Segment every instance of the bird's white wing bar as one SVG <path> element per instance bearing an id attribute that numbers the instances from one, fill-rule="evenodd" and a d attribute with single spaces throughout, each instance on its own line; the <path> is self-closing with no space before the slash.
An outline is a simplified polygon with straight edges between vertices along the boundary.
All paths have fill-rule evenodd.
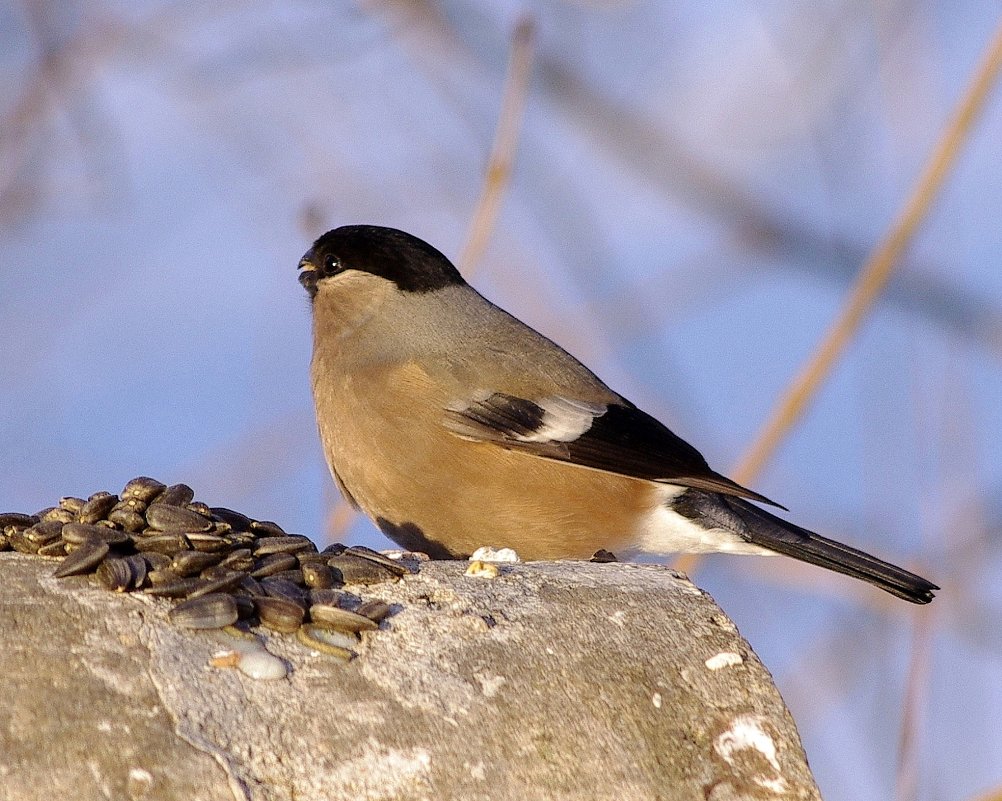
<path id="1" fill-rule="evenodd" d="M 558 396 L 532 401 L 501 393 L 479 392 L 471 399 L 450 404 L 446 410 L 444 425 L 452 433 L 467 439 L 505 443 L 535 443 L 539 445 L 574 442 L 591 428 L 596 418 L 604 414 L 608 408 L 605 404 L 589 403 Z"/>
<path id="2" fill-rule="evenodd" d="M 605 413 L 607 409 L 606 404 L 595 404 L 556 396 L 541 400 L 538 405 L 543 411 L 542 421 L 534 431 L 516 437 L 522 442 L 571 442 L 583 435 L 590 429 L 595 419 Z"/>

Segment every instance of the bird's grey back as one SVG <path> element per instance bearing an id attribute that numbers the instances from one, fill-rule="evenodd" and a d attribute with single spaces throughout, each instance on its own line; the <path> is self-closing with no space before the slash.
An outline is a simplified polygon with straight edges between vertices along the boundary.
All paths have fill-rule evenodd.
<path id="1" fill-rule="evenodd" d="M 495 305 L 467 285 L 447 287 L 423 294 L 387 293 L 380 310 L 356 335 L 365 339 L 366 363 L 417 361 L 431 369 L 448 373 L 464 386 L 505 392 L 531 398 L 563 392 L 582 400 L 610 402 L 620 399 L 582 364 L 552 341 Z M 494 382 L 504 386 L 483 386 L 485 376 L 477 375 L 486 366 L 490 367 L 489 374 Z M 544 389 L 541 385 L 542 376 L 550 379 Z"/>

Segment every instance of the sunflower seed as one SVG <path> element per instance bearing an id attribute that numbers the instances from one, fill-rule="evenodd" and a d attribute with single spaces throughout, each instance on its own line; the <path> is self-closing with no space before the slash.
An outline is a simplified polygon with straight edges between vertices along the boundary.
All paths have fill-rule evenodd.
<path id="1" fill-rule="evenodd" d="M 287 536 L 287 532 L 279 525 L 272 521 L 251 521 L 249 529 L 259 537 L 282 536 Z"/>
<path id="2" fill-rule="evenodd" d="M 37 554 L 44 557 L 61 557 L 67 555 L 66 543 L 60 539 L 49 543 L 39 548 Z"/>
<path id="3" fill-rule="evenodd" d="M 210 512 L 214 518 L 226 523 L 231 526 L 232 530 L 240 532 L 245 532 L 250 530 L 252 522 L 250 518 L 236 511 L 223 507 L 211 507 Z"/>
<path id="4" fill-rule="evenodd" d="M 191 487 L 185 484 L 176 484 L 165 488 L 162 492 L 150 501 L 150 505 L 167 505 L 180 507 L 184 507 L 193 501 L 194 497 L 194 492 Z"/>
<path id="5" fill-rule="evenodd" d="M 208 629 L 221 628 L 235 623 L 238 617 L 237 605 L 232 596 L 221 593 L 215 593 L 187 599 L 174 607 L 168 612 L 168 617 L 172 623 L 180 627 L 196 629 Z"/>
<path id="6" fill-rule="evenodd" d="M 262 578 L 273 574 L 280 571 L 294 568 L 298 563 L 294 555 L 283 553 L 275 553 L 264 557 L 255 561 L 254 570 L 250 571 L 250 575 L 256 578 Z"/>
<path id="7" fill-rule="evenodd" d="M 163 556 L 160 554 L 143 553 L 144 556 L 151 568 L 148 572 L 148 578 L 151 585 L 156 586 L 171 584 L 175 583 L 181 580 L 181 576 L 169 566 L 169 561 L 165 567 L 153 567 L 150 558 L 154 556 Z"/>
<path id="8" fill-rule="evenodd" d="M 132 573 L 132 587 L 139 590 L 146 582 L 148 571 L 147 561 L 142 554 L 134 554 L 125 557 L 125 561 L 129 563 Z"/>
<path id="9" fill-rule="evenodd" d="M 131 563 L 122 558 L 104 559 L 97 569 L 96 574 L 98 581 L 105 589 L 120 592 L 124 592 L 132 587 L 134 576 Z"/>
<path id="10" fill-rule="evenodd" d="M 266 577 L 261 581 L 261 585 L 264 589 L 265 593 L 270 596 L 284 599 L 298 604 L 305 609 L 308 604 L 308 591 L 294 583 L 283 578 Z"/>
<path id="11" fill-rule="evenodd" d="M 127 497 L 123 495 L 117 507 L 131 510 L 141 514 L 145 512 L 148 506 L 148 503 L 138 498 L 132 497 Z"/>
<path id="12" fill-rule="evenodd" d="M 151 529 L 170 533 L 189 532 L 206 532 L 211 528 L 212 522 L 207 518 L 197 513 L 181 507 L 157 502 L 150 505 L 146 512 L 146 519 Z"/>
<path id="13" fill-rule="evenodd" d="M 54 577 L 59 578 L 91 572 L 102 562 L 109 552 L 109 545 L 104 542 L 89 541 L 82 544 L 65 558 L 53 574 Z"/>
<path id="14" fill-rule="evenodd" d="M 253 534 L 249 532 L 230 532 L 224 535 L 228 542 L 237 547 L 252 549 L 256 540 Z M 220 525 L 218 522 L 216 525 Z"/>
<path id="15" fill-rule="evenodd" d="M 77 514 L 77 519 L 80 523 L 87 524 L 94 524 L 101 520 L 106 519 L 111 510 L 115 507 L 119 500 L 117 496 L 106 493 L 98 493 L 90 497 Z"/>
<path id="16" fill-rule="evenodd" d="M 205 503 L 198 501 L 192 501 L 185 506 L 190 511 L 195 512 L 207 518 L 211 518 L 212 513 L 210 508 Z"/>
<path id="17" fill-rule="evenodd" d="M 37 516 L 43 521 L 55 520 L 61 523 L 72 523 L 75 519 L 75 515 L 68 510 L 56 507 L 44 511 Z"/>
<path id="18" fill-rule="evenodd" d="M 62 529 L 64 525 L 56 521 L 46 521 L 35 524 L 29 528 L 23 530 L 23 536 L 29 541 L 36 544 L 41 547 L 60 539 Z"/>
<path id="19" fill-rule="evenodd" d="M 121 495 L 123 499 L 135 499 L 146 505 L 167 489 L 166 485 L 154 479 L 144 476 L 140 476 L 129 481 L 124 488 Z"/>
<path id="20" fill-rule="evenodd" d="M 125 531 L 132 533 L 140 531 L 147 525 L 144 516 L 132 508 L 119 504 L 109 513 L 107 519 L 120 527 Z"/>
<path id="21" fill-rule="evenodd" d="M 15 531 L 8 536 L 8 540 L 11 547 L 16 551 L 26 554 L 36 554 L 39 548 L 39 544 L 28 539 L 24 533 L 29 529 L 21 529 Z"/>
<path id="22" fill-rule="evenodd" d="M 0 516 L 0 530 L 6 533 L 11 533 L 15 530 L 26 529 L 42 521 L 40 516 L 29 515 L 18 513 L 2 513 Z"/>
<path id="23" fill-rule="evenodd" d="M 265 578 L 272 579 L 279 579 L 290 582 L 295 585 L 301 588 L 305 594 L 303 574 L 299 568 L 289 569 L 277 572 Z"/>
<path id="24" fill-rule="evenodd" d="M 400 577 L 404 576 L 410 572 L 407 567 L 398 560 L 392 559 L 372 549 L 362 546 L 351 546 L 344 551 L 345 555 L 360 557 L 371 561 L 378 564 Z"/>
<path id="25" fill-rule="evenodd" d="M 301 565 L 301 570 L 304 582 L 309 588 L 324 589 L 334 587 L 338 582 L 337 577 L 333 569 L 325 563 L 317 564 L 310 563 Z"/>
<path id="26" fill-rule="evenodd" d="M 285 536 L 274 536 L 262 537 L 257 540 L 254 550 L 256 556 L 263 556 L 276 553 L 295 553 L 301 551 L 316 551 L 316 546 L 309 538 L 298 535 L 289 535 Z"/>
<path id="27" fill-rule="evenodd" d="M 60 499 L 59 503 L 59 507 L 68 511 L 75 515 L 77 515 L 86 503 L 86 500 L 81 498 L 71 496 L 67 496 Z"/>
<path id="28" fill-rule="evenodd" d="M 314 551 L 299 551 L 294 554 L 301 566 L 309 564 L 326 564 L 331 555 L 324 554 Z"/>
<path id="29" fill-rule="evenodd" d="M 310 589 L 308 598 L 311 605 L 329 605 L 352 609 L 361 603 L 361 598 L 353 594 L 341 590 L 329 589 Z"/>
<path id="30" fill-rule="evenodd" d="M 183 578 L 172 582 L 156 584 L 156 583 L 144 590 L 144 593 L 158 597 L 179 598 L 188 597 L 204 586 L 209 583 L 204 579 L 198 578 Z"/>
<path id="31" fill-rule="evenodd" d="M 117 545 L 129 542 L 131 538 L 127 533 L 105 526 L 73 522 L 63 525 L 61 531 L 62 538 L 65 542 L 73 544 L 81 544 L 89 541 L 104 542 L 110 545 Z"/>
<path id="32" fill-rule="evenodd" d="M 252 596 L 263 596 L 267 594 L 264 588 L 257 579 L 250 575 L 245 575 L 239 584 L 240 589 Z"/>
<path id="33" fill-rule="evenodd" d="M 217 553 L 229 550 L 232 546 L 225 538 L 217 533 L 199 532 L 188 532 L 187 535 L 192 546 L 195 550 L 209 553 Z M 220 559 L 226 554 L 220 553 Z"/>
<path id="34" fill-rule="evenodd" d="M 312 605 L 309 611 L 311 622 L 327 627 L 349 632 L 357 633 L 361 631 L 374 630 L 379 628 L 379 624 L 368 617 L 336 606 L 318 605 Z"/>
<path id="35" fill-rule="evenodd" d="M 254 559 L 250 550 L 245 548 L 240 548 L 230 552 L 219 564 L 219 566 L 234 570 L 250 571 L 254 566 Z"/>
<path id="36" fill-rule="evenodd" d="M 206 594 L 228 591 L 237 587 L 245 576 L 242 572 L 235 571 L 224 575 L 213 578 L 207 578 L 201 579 L 206 582 L 201 586 L 196 588 L 187 594 L 187 598 L 196 598 Z"/>
<path id="37" fill-rule="evenodd" d="M 170 566 L 172 562 L 172 557 L 166 554 L 146 551 L 141 554 L 147 566 L 147 571 L 161 570 Z"/>
<path id="38" fill-rule="evenodd" d="M 144 553 L 149 552 L 162 553 L 172 556 L 180 551 L 190 549 L 190 544 L 184 534 L 174 533 L 163 533 L 155 532 L 150 535 L 136 536 L 134 540 L 136 547 Z"/>
<path id="39" fill-rule="evenodd" d="M 199 576 L 206 579 L 215 580 L 225 576 L 229 576 L 233 573 L 243 571 L 235 571 L 219 565 L 212 565 L 200 571 Z"/>
<path id="40" fill-rule="evenodd" d="M 205 553 L 193 550 L 183 550 L 174 554 L 171 566 L 178 574 L 184 577 L 192 576 L 221 561 L 221 556 L 217 554 Z"/>
<path id="41" fill-rule="evenodd" d="M 280 597 L 258 596 L 253 599 L 256 611 L 263 625 L 283 633 L 291 633 L 297 630 L 302 623 L 305 616 L 305 609 L 298 604 Z"/>
<path id="42" fill-rule="evenodd" d="M 252 617 L 255 613 L 255 607 L 253 599 L 249 596 L 245 595 L 232 595 L 237 607 L 238 617 L 241 621 Z"/>
<path id="43" fill-rule="evenodd" d="M 330 630 L 311 624 L 307 624 L 296 630 L 297 637 L 303 644 L 312 649 L 335 657 L 345 662 L 349 661 L 357 655 L 353 648 L 358 643 L 349 636 L 337 631 Z"/>
<path id="44" fill-rule="evenodd" d="M 371 584 L 399 580 L 399 575 L 380 564 L 369 559 L 345 553 L 328 559 L 328 565 L 334 570 L 338 581 L 344 584 Z"/>
<path id="45" fill-rule="evenodd" d="M 262 624 L 281 632 L 299 631 L 301 639 L 311 647 L 347 659 L 353 657 L 359 631 L 374 631 L 391 610 L 382 600 L 363 603 L 359 596 L 332 589 L 346 578 L 358 584 L 392 580 L 408 572 L 406 567 L 368 548 L 329 544 L 320 554 L 311 538 L 287 533 L 277 522 L 254 520 L 226 507 L 211 507 L 195 500 L 191 488 L 183 484 L 168 486 L 142 475 L 127 483 L 120 496 L 98 491 L 86 499 L 65 495 L 57 506 L 44 509 L 36 515 L 0 514 L 0 550 L 12 546 L 29 553 L 62 558 L 54 574 L 59 577 L 94 572 L 92 582 L 114 591 L 142 590 L 149 595 L 183 600 L 170 612 L 171 620 L 184 628 L 226 627 L 241 619 L 253 622 L 255 614 Z M 302 625 L 312 605 L 312 621 Z"/>
<path id="46" fill-rule="evenodd" d="M 364 602 L 355 610 L 357 614 L 362 615 L 368 618 L 378 624 L 391 614 L 392 608 L 389 604 L 379 600 L 370 600 Z"/>

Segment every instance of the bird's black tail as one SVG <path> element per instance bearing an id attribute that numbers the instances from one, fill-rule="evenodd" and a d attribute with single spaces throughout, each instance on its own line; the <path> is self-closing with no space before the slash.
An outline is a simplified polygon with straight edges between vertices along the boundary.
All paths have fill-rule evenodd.
<path id="1" fill-rule="evenodd" d="M 852 547 L 824 537 L 788 522 L 740 498 L 722 495 L 712 495 L 715 500 L 723 502 L 728 510 L 721 509 L 718 504 L 700 503 L 702 523 L 714 522 L 721 527 L 735 532 L 748 542 L 788 556 L 866 581 L 896 596 L 917 604 L 930 603 L 939 587 L 919 576 Z"/>

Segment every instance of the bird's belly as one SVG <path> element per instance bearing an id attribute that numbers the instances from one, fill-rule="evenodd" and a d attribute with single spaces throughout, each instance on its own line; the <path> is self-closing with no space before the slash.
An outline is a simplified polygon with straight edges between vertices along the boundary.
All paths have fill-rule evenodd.
<path id="1" fill-rule="evenodd" d="M 400 545 L 440 556 L 466 557 L 482 545 L 513 548 L 524 559 L 588 558 L 600 549 L 613 550 L 630 545 L 636 536 L 637 520 L 649 514 L 657 496 L 657 485 L 508 450 L 497 445 L 464 440 L 441 427 L 439 405 L 429 409 L 403 404 L 400 416 L 377 415 L 372 408 L 362 409 L 353 400 L 359 393 L 342 393 L 323 408 L 324 400 L 318 395 L 318 417 L 328 463 L 333 473 L 358 506 Z"/>
<path id="2" fill-rule="evenodd" d="M 466 557 L 481 546 L 511 547 L 524 559 L 588 558 L 600 549 L 614 550 L 633 539 L 637 517 L 648 513 L 653 492 L 650 484 L 507 451 L 496 446 L 453 439 L 446 458 L 439 447 L 434 458 L 422 453 L 419 445 L 400 439 L 401 449 L 397 454 L 382 454 L 362 470 L 335 468 L 361 508 L 392 538 L 409 547 L 417 543 L 433 554 Z M 451 461 L 451 468 L 444 470 L 443 459 Z"/>

